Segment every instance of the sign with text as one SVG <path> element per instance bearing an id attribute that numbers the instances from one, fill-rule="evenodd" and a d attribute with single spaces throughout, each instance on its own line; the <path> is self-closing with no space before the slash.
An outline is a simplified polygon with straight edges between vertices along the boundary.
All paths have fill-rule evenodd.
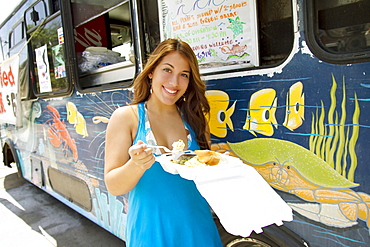
<path id="1" fill-rule="evenodd" d="M 47 53 L 47 46 L 46 44 L 42 46 L 36 49 L 35 48 L 36 58 L 37 70 L 40 89 L 40 93 L 51 92 L 52 90 L 51 80 L 50 73 L 50 66 Z"/>
<path id="2" fill-rule="evenodd" d="M 242 65 L 259 66 L 256 7 L 255 0 L 194 0 L 190 1 L 180 0 L 162 0 L 159 7 L 161 19 L 162 39 L 173 38 L 178 38 L 188 43 L 193 49 L 198 59 L 200 65 L 216 66 L 237 64 Z"/>
<path id="3" fill-rule="evenodd" d="M 0 66 L 0 123 L 16 124 L 17 105 L 19 104 L 18 91 L 19 82 L 18 80 L 19 62 L 19 58 L 18 53 L 10 58 L 4 61 Z"/>

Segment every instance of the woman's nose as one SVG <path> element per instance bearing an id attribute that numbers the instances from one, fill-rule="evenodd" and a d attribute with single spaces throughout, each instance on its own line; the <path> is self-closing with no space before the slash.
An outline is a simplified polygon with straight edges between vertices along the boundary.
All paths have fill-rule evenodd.
<path id="1" fill-rule="evenodd" d="M 171 77 L 169 83 L 173 86 L 178 86 L 179 82 L 179 78 L 178 77 L 174 75 L 174 76 Z"/>

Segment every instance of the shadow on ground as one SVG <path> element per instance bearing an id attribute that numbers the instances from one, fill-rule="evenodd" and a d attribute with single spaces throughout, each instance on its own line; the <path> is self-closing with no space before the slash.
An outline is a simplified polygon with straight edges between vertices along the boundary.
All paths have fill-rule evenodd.
<path id="1" fill-rule="evenodd" d="M 17 203 L 13 203 L 6 199 L 0 197 L 0 202 L 7 208 L 21 219 L 35 231 L 46 236 L 51 236 L 51 242 L 55 241 L 58 247 L 83 246 L 126 246 L 123 241 L 102 228 L 70 208 L 37 187 L 22 178 L 18 177 L 17 173 L 12 173 L 4 177 L 4 187 L 6 191 Z"/>

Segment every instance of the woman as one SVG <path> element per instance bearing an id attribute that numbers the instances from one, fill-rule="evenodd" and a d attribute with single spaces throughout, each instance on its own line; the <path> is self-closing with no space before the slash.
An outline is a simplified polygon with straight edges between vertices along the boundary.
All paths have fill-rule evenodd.
<path id="1" fill-rule="evenodd" d="M 174 39 L 169 39 L 162 42 L 149 57 L 146 65 L 142 72 L 134 81 L 134 97 L 131 105 L 119 108 L 113 113 L 107 128 L 105 159 L 105 181 L 109 192 L 116 196 L 130 192 L 129 197 L 129 206 L 126 241 L 127 245 L 136 247 L 145 246 L 163 247 L 182 246 L 187 247 L 222 246 L 209 206 L 197 190 L 193 181 L 186 180 L 177 175 L 166 173 L 155 159 L 153 152 L 157 155 L 161 154 L 161 150 L 149 148 L 146 144 L 167 146 L 171 149 L 174 142 L 182 139 L 189 150 L 204 149 L 209 149 L 209 133 L 205 116 L 209 111 L 209 106 L 205 96 L 205 86 L 200 77 L 197 60 L 190 46 L 184 42 Z"/>

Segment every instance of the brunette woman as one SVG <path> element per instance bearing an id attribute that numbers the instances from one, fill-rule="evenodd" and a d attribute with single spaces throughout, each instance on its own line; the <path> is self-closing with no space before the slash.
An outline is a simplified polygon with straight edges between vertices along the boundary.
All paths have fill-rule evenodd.
<path id="1" fill-rule="evenodd" d="M 110 193 L 116 196 L 130 192 L 126 239 L 127 246 L 132 247 L 148 246 L 152 247 L 205 247 L 222 246 L 208 203 L 197 190 L 193 181 L 183 179 L 178 175 L 171 174 L 164 171 L 159 163 L 155 161 L 155 155 L 160 155 L 162 150 L 149 148 L 146 144 L 155 145 L 162 145 L 172 149 L 172 144 L 181 139 L 189 150 L 209 149 L 209 132 L 206 117 L 209 112 L 209 107 L 205 94 L 205 86 L 200 77 L 197 59 L 190 46 L 185 42 L 175 39 L 169 39 L 162 42 L 149 57 L 145 67 L 134 81 L 134 96 L 131 105 L 119 108 L 113 113 L 107 128 L 105 156 L 105 182 Z"/>

